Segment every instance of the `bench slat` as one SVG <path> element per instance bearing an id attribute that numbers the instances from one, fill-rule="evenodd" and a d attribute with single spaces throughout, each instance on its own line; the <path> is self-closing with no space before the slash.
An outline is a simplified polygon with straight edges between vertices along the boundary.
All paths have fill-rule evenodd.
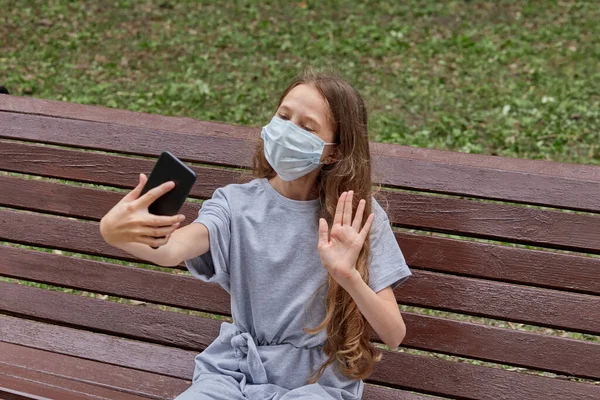
<path id="1" fill-rule="evenodd" d="M 60 148 L 0 140 L 0 170 L 21 173 L 38 175 L 46 177 L 71 180 L 95 184 L 131 189 L 137 184 L 139 173 L 150 174 L 156 160 L 122 156 Z M 232 183 L 237 183 L 241 174 L 241 170 L 203 167 L 193 165 L 189 167 L 197 173 L 198 178 L 189 195 L 198 198 L 209 198 L 217 188 Z"/>
<path id="2" fill-rule="evenodd" d="M 171 398 L 187 388 L 192 375 L 194 358 L 197 353 L 174 348 L 167 348 L 154 344 L 145 344 L 147 353 L 138 353 L 140 342 L 115 338 L 88 332 L 34 322 L 0 315 L 0 320 L 15 331 L 25 331 L 32 335 L 32 339 L 14 334 L 7 338 L 14 343 L 0 342 L 0 362 L 9 362 L 39 371 L 57 373 L 79 381 L 92 381 L 99 385 L 144 396 L 156 398 Z M 429 398 L 400 390 L 378 387 L 367 383 L 364 399 L 382 400 L 424 400 Z M 145 363 L 147 355 L 155 352 L 161 354 L 167 352 L 171 356 L 162 363 Z M 102 347 L 96 345 L 97 340 L 104 345 L 110 344 L 109 354 L 105 354 Z M 161 375 L 166 371 L 176 371 L 177 377 Z M 25 344 L 34 348 L 19 346 L 16 342 Z M 37 349 L 51 349 L 52 353 Z M 84 359 L 69 357 L 75 355 Z M 40 342 L 34 340 L 41 338 Z"/>
<path id="3" fill-rule="evenodd" d="M 254 139 L 259 136 L 259 127 L 252 127 L 197 120 L 186 117 L 176 117 L 145 113 L 112 108 L 24 97 L 11 96 L 4 98 L 0 106 L 0 111 L 4 111 L 88 121 L 115 123 L 122 125 L 144 128 L 150 128 L 185 133 Z M 590 165 L 562 163 L 544 160 L 533 160 L 464 153 L 373 142 L 371 145 L 375 153 L 387 156 L 419 160 L 424 160 L 462 165 L 549 175 L 569 178 L 600 181 L 600 168 Z"/>
<path id="4" fill-rule="evenodd" d="M 70 379 L 52 374 L 44 373 L 27 368 L 11 365 L 1 364 L 0 369 L 0 382 L 3 377 L 17 378 L 18 384 L 33 384 L 52 389 L 57 388 L 62 388 L 74 394 L 78 398 L 82 398 L 114 400 L 136 400 L 147 399 L 147 397 L 141 397 L 141 396 L 110 389 L 111 388 L 101 387 L 85 382 L 74 381 Z"/>
<path id="5" fill-rule="evenodd" d="M 395 234 L 408 263 L 412 267 L 467 276 L 484 278 L 514 283 L 527 284 L 544 287 L 577 291 L 591 294 L 600 295 L 600 281 L 597 277 L 600 270 L 600 258 L 536 250 L 462 240 L 396 232 Z"/>
<path id="6" fill-rule="evenodd" d="M 587 293 L 600 294 L 600 280 L 595 279 L 600 263 L 600 258 L 531 250 L 476 242 L 419 235 L 414 235 L 399 232 L 395 233 L 410 266 L 427 269 L 476 276 L 503 281 L 530 284 L 560 289 L 566 289 Z M 114 192 L 0 175 L 0 186 L 11 190 L 0 191 L 0 205 L 94 220 L 98 220 L 124 195 Z M 200 205 L 187 202 L 181 210 L 187 217 L 184 225 L 194 220 Z M 562 233 L 565 239 L 573 241 L 578 236 L 567 233 L 572 228 L 560 229 L 560 223 L 557 231 Z M 557 243 L 564 239 L 559 235 L 552 233 Z M 128 254 L 118 253 L 127 259 L 132 259 Z M 600 239 L 596 244 L 600 247 Z M 576 219 L 583 216 L 573 216 Z"/>
<path id="7" fill-rule="evenodd" d="M 373 154 L 373 164 L 378 176 L 385 176 L 383 183 L 394 187 L 463 195 L 508 201 L 512 201 L 579 210 L 600 211 L 598 196 L 600 192 L 600 173 L 581 179 L 566 178 L 523 172 L 509 171 L 386 156 Z M 256 140 L 181 133 L 107 123 L 102 123 L 0 112 L 0 137 L 69 146 L 147 156 L 157 156 L 162 151 L 168 149 L 185 161 L 191 161 L 236 167 L 250 167 Z"/>
<path id="8" fill-rule="evenodd" d="M 61 388 L 52 387 L 41 383 L 33 382 L 12 376 L 5 375 L 0 372 L 0 393 L 2 399 L 17 400 L 49 400 L 53 399 L 76 400 L 81 400 L 86 394 L 80 393 Z M 104 396 L 99 399 L 106 399 Z"/>
<path id="9" fill-rule="evenodd" d="M 592 360 L 600 357 L 600 344 L 486 326 L 409 313 L 404 313 L 405 321 L 410 328 L 403 344 L 408 347 L 466 357 L 474 358 L 587 378 L 600 378 L 600 366 Z M 215 290 L 215 285 L 195 284 L 195 278 L 171 275 L 158 272 L 125 267 L 110 266 L 84 260 L 74 263 L 63 261 L 57 265 L 51 262 L 46 266 L 32 264 L 24 268 L 31 270 L 47 270 L 41 273 L 37 272 L 30 275 L 47 275 L 52 272 L 63 275 L 64 279 L 51 279 L 51 283 L 69 282 L 70 286 L 80 289 L 104 292 L 111 288 L 116 289 L 107 293 L 118 296 L 127 296 L 128 288 L 135 287 L 138 299 L 156 303 L 160 302 L 174 306 L 229 314 L 228 296 L 220 290 Z M 75 317 L 71 320 L 67 316 L 53 317 L 51 309 L 47 307 L 32 312 L 9 306 L 8 311 L 37 318 L 49 319 L 64 324 L 72 324 L 76 320 L 94 329 L 108 325 L 110 321 L 95 317 L 92 322 Z M 97 309 L 103 309 L 104 305 L 85 298 L 60 297 L 56 294 L 46 296 L 34 289 L 36 296 L 50 299 L 43 301 L 57 307 L 72 307 L 72 302 L 77 303 L 77 311 L 85 314 Z M 174 325 L 169 313 L 155 314 L 152 318 L 162 318 L 161 324 Z M 117 328 L 112 334 L 129 336 L 136 333 L 127 328 Z M 175 344 L 169 336 L 155 336 L 154 340 L 169 345 Z M 215 306 L 211 309 L 197 306 L 208 302 L 217 291 Z M 193 321 L 196 330 L 202 330 L 202 320 Z M 139 320 L 143 321 L 144 308 L 136 308 L 136 313 L 140 314 Z M 170 301 L 162 302 L 165 297 L 173 293 L 178 293 Z M 57 267 L 62 264 L 73 266 L 65 268 Z M 54 262 L 65 257 L 54 256 Z M 33 292 L 27 288 L 23 292 Z"/>
<path id="10" fill-rule="evenodd" d="M 463 399 L 541 400 L 554 399 L 580 399 L 597 400 L 600 396 L 600 386 L 573 382 L 521 373 L 506 371 L 499 368 L 482 367 L 470 364 L 439 360 L 434 358 L 386 352 L 380 367 L 376 369 L 369 381 L 386 384 L 402 388 L 410 388 L 417 391 Z"/>
<path id="11" fill-rule="evenodd" d="M 600 252 L 600 216 L 541 210 L 516 206 L 507 206 L 462 199 L 400 193 L 384 192 L 390 203 L 389 215 L 392 222 L 406 228 L 429 229 L 448 233 L 471 235 L 479 237 L 524 243 L 578 251 Z M 99 220 L 124 194 L 96 189 L 0 175 L 0 187 L 6 187 L 11 189 L 0 192 L 0 205 L 82 218 Z M 182 211 L 190 222 L 196 217 L 199 206 L 188 203 Z M 202 197 L 210 197 L 212 193 L 204 192 Z"/>
<path id="12" fill-rule="evenodd" d="M 384 361 L 379 364 L 369 382 L 432 394 L 462 398 L 484 399 L 488 398 L 544 400 L 548 398 L 560 398 L 595 399 L 600 393 L 600 387 L 591 385 L 503 370 L 415 355 L 384 351 Z M 139 358 L 140 354 L 155 354 L 155 352 L 139 353 L 135 341 L 112 338 L 114 342 L 109 348 L 96 345 L 96 341 L 105 340 L 103 335 L 8 317 L 0 317 L 3 322 L 0 329 L 7 325 L 10 319 L 11 329 L 6 329 L 5 337 L 9 342 L 64 354 L 102 361 L 106 359 L 113 363 L 150 372 L 167 373 L 176 372 L 179 378 L 190 379 L 194 353 L 176 348 L 164 348 L 171 357 L 160 363 L 145 363 Z M 159 348 L 158 353 L 162 352 L 162 346 L 148 344 L 146 345 Z M 182 365 L 190 365 L 189 369 L 184 369 Z M 114 358 L 105 352 L 115 353 Z"/>
<path id="13" fill-rule="evenodd" d="M 457 311 L 475 315 L 534 324 L 555 328 L 595 334 L 600 331 L 600 321 L 595 310 L 599 309 L 600 297 L 502 283 L 415 270 L 415 276 L 397 290 L 396 294 L 399 302 L 411 305 L 435 308 L 447 311 Z M 0 210 L 0 239 L 25 244 L 30 244 L 75 251 L 96 255 L 106 255 L 135 261 L 135 259 L 102 242 L 97 223 L 77 221 L 68 219 L 6 210 Z M 69 240 L 65 241 L 64 232 L 70 232 Z M 547 309 L 539 309 L 539 304 L 545 304 Z"/>
<path id="14" fill-rule="evenodd" d="M 424 306 L 446 311 L 462 312 L 478 316 L 509 320 L 531 324 L 537 324 L 556 329 L 572 330 L 596 335 L 600 333 L 600 320 L 598 310 L 600 310 L 600 297 L 503 283 L 456 276 L 427 271 L 413 270 L 413 277 L 394 291 L 399 303 L 416 306 Z"/>
<path id="15" fill-rule="evenodd" d="M 172 399 L 178 394 L 184 391 L 191 383 L 189 379 L 176 378 L 148 372 L 75 357 L 13 344 L 6 342 L 0 342 L 0 363 L 18 366 L 42 373 L 51 374 L 78 382 L 87 382 L 94 385 L 149 398 L 157 399 Z M 23 329 L 27 327 L 34 329 L 37 325 L 31 321 L 24 321 L 24 324 L 10 325 L 18 329 Z M 10 323 L 16 320 L 16 318 L 0 317 L 6 319 L 2 322 Z M 79 343 L 86 337 L 79 337 Z M 144 358 L 139 353 L 136 358 Z"/>

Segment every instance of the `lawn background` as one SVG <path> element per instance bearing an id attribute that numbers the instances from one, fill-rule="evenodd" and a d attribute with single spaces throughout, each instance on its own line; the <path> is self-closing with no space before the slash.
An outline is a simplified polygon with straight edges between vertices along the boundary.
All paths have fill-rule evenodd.
<path id="1" fill-rule="evenodd" d="M 255 126 L 264 125 L 272 114 L 277 98 L 290 79 L 305 66 L 334 67 L 363 93 L 371 111 L 370 130 L 373 140 L 456 151 L 600 165 L 600 8 L 596 1 L 439 1 L 429 0 L 391 1 L 130 1 L 126 0 L 68 1 L 0 0 L 0 83 L 6 86 L 13 94 Z"/>

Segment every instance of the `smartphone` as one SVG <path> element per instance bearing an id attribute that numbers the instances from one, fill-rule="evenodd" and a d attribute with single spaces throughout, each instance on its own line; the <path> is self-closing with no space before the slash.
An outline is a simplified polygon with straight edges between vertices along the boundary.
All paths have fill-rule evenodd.
<path id="1" fill-rule="evenodd" d="M 194 171 L 187 166 L 180 160 L 168 151 L 163 151 L 158 159 L 140 195 L 140 197 L 150 190 L 168 181 L 174 181 L 175 187 L 171 190 L 156 200 L 149 206 L 148 210 L 151 214 L 169 216 L 177 214 L 181 208 L 190 192 L 196 180 L 196 175 Z"/>

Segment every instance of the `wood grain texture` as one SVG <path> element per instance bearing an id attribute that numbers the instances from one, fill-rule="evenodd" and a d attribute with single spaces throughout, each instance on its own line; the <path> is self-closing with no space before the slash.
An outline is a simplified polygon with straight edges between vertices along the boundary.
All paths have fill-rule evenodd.
<path id="1" fill-rule="evenodd" d="M 58 387 L 54 387 L 41 383 L 28 381 L 20 378 L 0 373 L 0 393 L 3 399 L 40 399 L 49 400 L 53 399 L 76 400 L 80 400 L 86 397 L 85 393 L 78 392 Z M 97 399 L 106 399 L 104 396 Z M 3 388 L 7 389 L 6 392 Z"/>
<path id="2" fill-rule="evenodd" d="M 377 366 L 376 370 L 369 381 L 375 384 L 461 399 L 499 399 L 503 400 L 524 399 L 595 399 L 600 393 L 599 386 L 506 371 L 502 369 L 485 367 L 421 356 L 385 351 L 383 362 Z M 11 322 L 12 327 L 6 334 L 12 343 L 51 351 L 76 356 L 82 353 L 84 358 L 102 360 L 107 357 L 104 347 L 95 345 L 98 334 L 13 318 Z M 112 359 L 112 363 L 149 372 L 172 374 L 181 379 L 189 379 L 192 371 L 180 367 L 180 365 L 191 364 L 194 353 L 176 348 L 167 348 L 171 357 L 162 363 L 139 363 L 140 353 L 131 340 L 116 340 L 109 349 L 122 356 Z M 28 325 L 25 329 L 14 328 L 17 325 Z M 154 344 L 146 344 L 155 347 L 159 346 Z"/>
<path id="3" fill-rule="evenodd" d="M 535 209 L 516 206 L 505 206 L 487 202 L 404 193 L 381 192 L 389 204 L 388 214 L 392 223 L 403 227 L 430 230 L 447 233 L 464 235 L 578 251 L 600 253 L 600 215 L 588 215 Z M 98 220 L 124 196 L 122 193 L 42 181 L 0 175 L 0 187 L 11 188 L 0 193 L 0 205 L 81 218 Z M 200 205 L 187 203 L 183 211 L 191 222 L 195 217 Z M 210 192 L 197 193 L 194 189 L 194 195 L 205 198 L 213 196 Z M 213 181 L 220 186 L 226 186 L 230 181 Z"/>
<path id="4" fill-rule="evenodd" d="M 48 398 L 34 395 L 0 386 L 0 398 L 4 400 L 48 400 Z"/>
<path id="5" fill-rule="evenodd" d="M 147 159 L 128 156 L 119 156 L 115 155 L 33 144 L 0 140 L 0 170 L 36 175 L 53 178 L 64 179 L 130 189 L 136 186 L 139 181 L 139 173 L 150 174 L 157 159 Z M 204 167 L 189 165 L 196 173 L 198 178 L 191 191 L 190 196 L 197 198 L 209 198 L 217 188 L 233 183 L 238 183 L 242 174 L 240 170 Z"/>
<path id="6" fill-rule="evenodd" d="M 221 321 L 147 307 L 137 306 L 41 289 L 10 283 L 0 282 L 0 291 L 4 294 L 0 299 L 0 310 L 13 315 L 72 326 L 96 332 L 125 337 L 198 351 L 205 348 L 219 333 Z M 163 352 L 156 351 L 147 357 L 146 362 L 159 364 L 170 360 L 168 348 L 165 347 Z M 98 340 L 95 345 L 109 353 L 114 340 L 109 336 L 104 336 L 104 341 Z M 146 354 L 149 349 L 143 342 L 138 342 L 139 354 Z M 3 325 L 0 329 L 4 341 L 10 334 Z M 121 357 L 117 352 L 110 356 L 116 360 Z M 26 297 L 36 301 L 23 301 Z"/>
<path id="7" fill-rule="evenodd" d="M 426 303 L 426 307 L 447 311 L 462 312 L 473 315 L 513 321 L 550 327 L 550 328 L 570 330 L 597 335 L 600 333 L 600 296 L 584 295 L 552 290 L 542 289 L 455 276 L 433 272 L 414 270 L 414 276 L 395 290 L 396 297 L 399 303 L 416 306 L 422 306 Z"/>
<path id="8" fill-rule="evenodd" d="M 536 209 L 527 207 L 503 205 L 481 201 L 404 193 L 385 193 L 389 206 L 387 212 L 392 223 L 402 227 L 430 230 L 452 234 L 468 235 L 480 238 L 497 240 L 577 251 L 600 253 L 600 215 L 589 215 Z M 597 200 L 600 205 L 600 191 Z"/>
<path id="9" fill-rule="evenodd" d="M 463 195 L 580 210 L 599 211 L 598 194 L 600 190 L 600 179 L 594 180 L 589 176 L 580 180 L 525 172 L 510 171 L 395 157 L 373 154 L 373 163 L 376 175 L 381 183 L 394 187 Z M 148 156 L 157 156 L 162 150 L 170 150 L 183 160 L 235 167 L 250 167 L 257 139 L 248 139 L 179 133 L 107 123 L 103 123 L 0 112 L 0 138 L 17 139 L 21 140 Z"/>
<path id="10" fill-rule="evenodd" d="M 598 315 L 600 297 L 521 286 L 415 270 L 415 276 L 396 291 L 398 301 L 407 304 L 509 320 L 593 334 L 600 331 L 600 319 Z M 25 244 L 30 244 L 97 255 L 102 255 L 135 261 L 136 259 L 103 243 L 96 222 L 84 222 L 55 217 L 4 210 L 0 210 L 0 239 Z M 64 232 L 70 232 L 69 241 L 65 240 Z"/>
<path id="11" fill-rule="evenodd" d="M 600 281 L 597 277 L 600 270 L 600 258 L 554 252 L 536 250 L 447 238 L 400 232 L 396 232 L 395 235 L 407 262 L 411 267 L 460 275 L 485 278 L 500 281 L 565 290 L 569 290 L 598 295 L 600 294 Z"/>
<path id="12" fill-rule="evenodd" d="M 117 353 L 122 353 L 123 357 L 111 358 L 111 354 L 102 353 L 102 348 L 94 345 L 97 340 L 105 341 L 104 335 L 10 317 L 0 316 L 0 321 L 12 328 L 9 339 L 15 343 L 0 342 L 0 363 L 19 365 L 38 371 L 57 374 L 78 381 L 93 382 L 97 385 L 129 393 L 160 399 L 172 398 L 187 388 L 192 375 L 194 353 L 176 348 L 168 348 L 172 356 L 161 363 L 140 362 L 147 354 L 135 352 L 139 349 L 137 342 L 129 340 L 113 340 L 112 345 Z M 364 400 L 419 400 L 425 397 L 403 391 L 370 385 L 366 385 Z M 155 344 L 145 344 L 151 349 L 148 353 L 163 353 L 163 347 Z M 24 332 L 33 336 L 27 338 Z M 167 376 L 175 374 L 178 378 Z M 44 351 L 51 347 L 51 352 Z"/>
<path id="13" fill-rule="evenodd" d="M 600 268 L 600 258 L 533 250 L 460 240 L 397 232 L 396 237 L 410 266 L 421 268 L 488 278 L 509 282 L 530 284 L 553 288 L 565 289 L 600 295 L 600 280 L 594 279 Z M 0 191 L 0 205 L 94 220 L 98 220 L 124 195 L 115 192 L 64 185 L 58 183 L 30 180 L 0 175 L 0 186 L 11 190 Z M 592 224 L 597 217 L 566 214 L 574 216 L 570 221 L 553 221 L 560 227 L 551 230 L 548 236 L 552 236 L 555 243 L 576 243 L 585 244 L 576 232 L 577 228 L 560 228 L 561 225 L 570 226 L 579 220 L 583 224 Z M 183 226 L 195 219 L 200 205 L 187 202 L 182 209 L 187 218 Z M 416 225 L 429 218 L 426 211 L 429 206 L 425 202 L 419 207 L 415 207 L 414 213 L 422 213 L 426 216 L 421 221 L 413 221 Z M 494 231 L 493 223 L 478 228 L 475 224 L 471 231 L 482 233 L 489 227 Z M 587 240 L 587 245 L 597 242 L 594 237 L 595 224 L 589 228 L 592 233 Z M 518 229 L 506 224 L 506 230 L 513 232 Z M 444 219 L 439 217 L 437 226 L 445 224 Z M 397 221 L 402 221 L 402 216 L 392 216 Z M 121 253 L 122 257 L 131 258 L 127 254 Z M 516 209 L 531 210 L 518 207 L 510 207 Z M 562 233 L 563 239 L 554 232 Z"/>
<path id="14" fill-rule="evenodd" d="M 458 399 L 522 400 L 569 399 L 573 400 L 580 399 L 595 400 L 600 397 L 600 386 L 588 384 L 582 384 L 564 380 L 537 376 L 523 373 L 509 372 L 499 368 L 482 367 L 475 365 L 442 360 L 431 357 L 426 357 L 403 353 L 384 352 L 384 356 L 380 366 L 368 380 L 372 382 L 437 395 L 447 396 Z"/>
<path id="15" fill-rule="evenodd" d="M 9 365 L 0 362 L 0 381 L 3 376 L 15 378 L 21 383 L 34 384 L 50 388 L 61 388 L 74 393 L 82 398 L 114 400 L 136 400 L 147 399 L 147 397 L 141 397 L 141 396 L 91 384 L 87 382 L 76 381 L 53 374 L 45 373 L 19 366 Z"/>
<path id="16" fill-rule="evenodd" d="M 77 382 L 87 382 L 97 386 L 154 399 L 172 399 L 178 394 L 184 391 L 191 383 L 189 379 L 175 378 L 163 375 L 76 357 L 27 347 L 5 342 L 0 342 L 0 365 L 13 365 L 46 374 L 50 374 Z M 76 343 L 86 339 L 93 340 L 94 336 L 88 337 L 84 334 L 80 336 L 75 333 Z M 9 317 L 4 317 L 6 323 L 10 323 L 16 319 Z M 37 324 L 30 321 L 24 321 L 25 324 Z M 47 333 L 53 333 L 52 326 L 46 326 L 51 329 Z M 141 354 L 136 358 L 142 358 Z"/>
<path id="17" fill-rule="evenodd" d="M 600 358 L 600 344 L 492 327 L 409 313 L 403 313 L 409 330 L 403 345 L 408 347 L 518 366 L 593 379 L 600 378 L 600 367 L 595 360 Z M 69 265 L 76 268 L 55 268 L 56 261 L 66 257 L 54 256 L 54 261 L 43 272 L 44 267 L 31 265 L 26 270 L 36 271 L 23 278 L 29 279 L 52 275 L 51 269 L 63 278 L 37 279 L 35 280 L 57 284 L 67 281 L 70 287 L 132 298 L 175 306 L 225 314 L 229 313 L 228 295 L 214 285 L 196 284 L 195 279 L 151 271 L 115 266 L 106 269 L 97 263 L 86 260 L 62 261 L 57 265 Z M 67 307 L 74 301 L 78 304 L 70 313 L 81 312 L 83 316 L 74 315 L 69 319 L 69 312 L 61 319 L 52 316 L 51 309 L 30 310 L 8 304 L 10 313 L 72 325 L 77 321 L 92 329 L 111 324 L 110 315 L 95 316 L 85 319 L 87 310 L 98 308 L 96 301 L 68 296 L 58 303 L 55 299 L 45 300 L 46 296 L 41 292 L 24 289 L 20 295 L 36 296 L 45 303 Z M 194 327 L 178 326 L 181 321 L 171 318 L 172 313 L 166 312 L 159 314 L 153 312 L 149 319 L 158 325 L 170 325 L 175 329 L 204 331 L 202 319 L 193 320 Z M 160 336 L 164 332 L 143 328 L 158 335 L 151 340 L 173 346 L 172 338 Z M 125 336 L 137 335 L 135 331 L 123 325 L 108 333 Z M 179 347 L 198 347 L 197 343 L 178 343 Z M 142 307 L 136 310 L 142 322 L 146 308 Z M 196 287 L 191 291 L 180 291 L 185 285 L 189 288 Z M 133 288 L 134 296 L 128 296 L 128 288 Z M 178 300 L 160 301 L 169 296 Z M 209 306 L 210 298 L 215 298 L 213 306 Z M 104 288 L 113 288 L 108 293 Z M 92 272 L 83 274 L 82 270 Z M 29 258 L 25 254 L 22 259 Z M 124 283 L 118 284 L 107 281 Z"/>
<path id="18" fill-rule="evenodd" d="M 4 111 L 71 119 L 100 122 L 106 122 L 142 128 L 151 128 L 178 132 L 231 137 L 256 138 L 259 134 L 259 127 L 250 127 L 202 121 L 184 117 L 175 117 L 102 107 L 26 97 L 9 96 L 4 98 L 0 106 L 0 111 Z M 540 174 L 578 179 L 588 179 L 600 181 L 600 169 L 596 166 L 555 162 L 544 160 L 533 160 L 464 153 L 381 143 L 371 143 L 373 153 L 388 156 L 472 166 Z"/>

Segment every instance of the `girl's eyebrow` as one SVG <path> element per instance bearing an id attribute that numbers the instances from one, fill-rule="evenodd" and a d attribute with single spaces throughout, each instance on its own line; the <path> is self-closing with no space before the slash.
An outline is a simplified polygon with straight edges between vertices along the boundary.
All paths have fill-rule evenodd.
<path id="1" fill-rule="evenodd" d="M 313 125 L 315 130 L 317 130 L 321 128 L 321 126 L 317 121 L 316 119 L 308 115 L 301 115 L 301 120 L 312 124 Z M 289 113 L 291 111 L 289 107 L 286 105 L 282 104 L 279 108 L 279 110 L 277 111 Z"/>

